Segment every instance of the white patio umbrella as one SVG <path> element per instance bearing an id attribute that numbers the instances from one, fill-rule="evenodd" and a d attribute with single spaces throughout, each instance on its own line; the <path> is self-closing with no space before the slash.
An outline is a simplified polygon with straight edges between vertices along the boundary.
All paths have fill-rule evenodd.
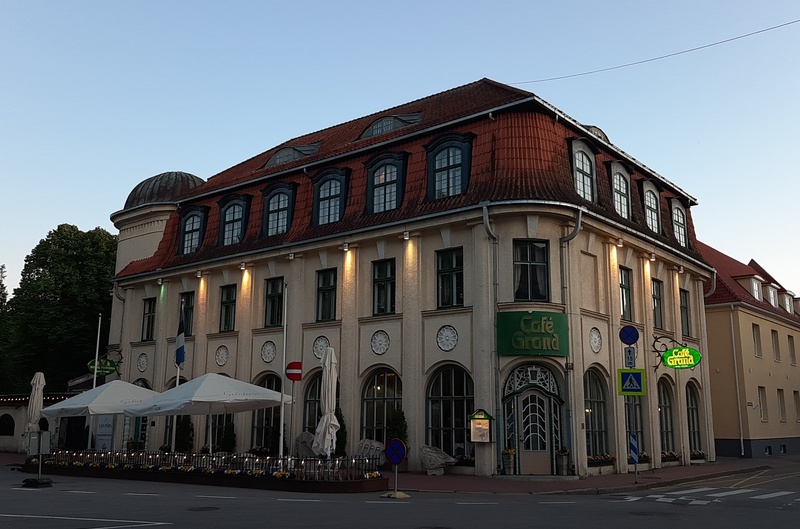
<path id="1" fill-rule="evenodd" d="M 123 413 L 128 407 L 149 399 L 159 393 L 121 380 L 113 380 L 43 409 L 42 414 L 48 416 L 110 415 Z"/>
<path id="2" fill-rule="evenodd" d="M 209 444 L 211 445 L 211 415 L 247 411 L 279 405 L 282 397 L 285 402 L 290 402 L 292 397 L 266 388 L 214 373 L 208 373 L 157 395 L 150 399 L 137 405 L 128 407 L 124 412 L 128 416 L 191 415 L 208 415 Z"/>
<path id="3" fill-rule="evenodd" d="M 333 348 L 327 347 L 320 361 L 323 369 L 320 406 L 322 410 L 322 416 L 317 426 L 312 449 L 318 455 L 324 454 L 328 457 L 335 452 L 336 442 L 336 434 L 340 427 L 335 415 L 336 401 L 336 393 L 338 381 L 338 362 Z"/>
<path id="4" fill-rule="evenodd" d="M 32 388 L 27 411 L 27 423 L 25 428 L 26 436 L 26 446 L 30 452 L 30 446 L 31 434 L 34 432 L 40 432 L 39 422 L 41 415 L 43 404 L 43 389 L 46 384 L 44 374 L 40 372 L 36 372 L 31 382 Z"/>

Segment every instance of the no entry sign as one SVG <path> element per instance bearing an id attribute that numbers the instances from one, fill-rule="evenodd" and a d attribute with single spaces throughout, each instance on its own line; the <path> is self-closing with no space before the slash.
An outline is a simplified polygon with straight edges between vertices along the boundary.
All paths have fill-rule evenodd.
<path id="1" fill-rule="evenodd" d="M 286 371 L 286 375 L 288 379 L 294 382 L 302 380 L 302 362 L 291 362 L 287 364 Z"/>

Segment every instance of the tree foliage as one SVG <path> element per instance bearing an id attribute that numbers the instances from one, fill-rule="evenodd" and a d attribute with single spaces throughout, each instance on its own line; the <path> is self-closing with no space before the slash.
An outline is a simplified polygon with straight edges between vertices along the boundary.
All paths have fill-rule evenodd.
<path id="1" fill-rule="evenodd" d="M 100 335 L 101 353 L 107 343 L 111 304 L 110 289 L 115 267 L 117 241 L 115 237 L 99 227 L 84 233 L 74 225 L 62 224 L 48 234 L 26 258 L 19 286 L 7 304 L 6 322 L 7 330 L 7 344 L 1 351 L 13 367 L 9 381 L 3 380 L 5 391 L 29 392 L 29 380 L 36 371 L 44 371 L 50 392 L 66 390 L 68 381 L 87 372 L 87 362 L 94 358 L 97 341 L 98 316 L 102 315 L 102 329 Z"/>

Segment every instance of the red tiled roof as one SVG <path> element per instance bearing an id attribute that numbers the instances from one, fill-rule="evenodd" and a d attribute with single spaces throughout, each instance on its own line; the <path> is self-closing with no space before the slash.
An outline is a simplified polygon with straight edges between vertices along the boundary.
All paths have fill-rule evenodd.
<path id="1" fill-rule="evenodd" d="M 749 289 L 742 286 L 736 279 L 752 278 L 757 275 L 768 282 L 779 284 L 759 266 L 754 267 L 755 261 L 750 260 L 750 264 L 746 265 L 698 240 L 696 246 L 703 258 L 716 269 L 717 274 L 715 291 L 704 301 L 707 306 L 735 303 L 745 303 L 763 310 L 800 322 L 800 317 L 796 314 L 790 314 L 781 307 L 775 307 L 763 299 L 759 300 L 754 297 Z M 705 284 L 705 293 L 709 292 L 712 286 L 709 282 Z"/>
<path id="2" fill-rule="evenodd" d="M 181 202 L 181 206 L 208 206 L 205 236 L 199 250 L 189 255 L 178 255 L 179 217 L 176 212 L 168 220 L 163 238 L 154 256 L 130 263 L 117 276 L 124 277 L 242 254 L 393 223 L 399 224 L 429 215 L 477 205 L 485 201 L 524 200 L 533 199 L 578 204 L 636 230 L 646 232 L 640 186 L 644 180 L 656 181 L 661 190 L 663 234 L 649 234 L 665 244 L 701 260 L 695 250 L 679 247 L 673 236 L 669 199 L 675 197 L 686 201 L 686 196 L 640 167 L 631 170 L 631 195 L 632 219 L 620 218 L 614 210 L 608 163 L 620 160 L 620 154 L 600 146 L 596 159 L 598 203 L 591 203 L 578 198 L 574 188 L 568 143 L 570 139 L 584 136 L 586 132 L 566 119 L 554 119 L 552 110 L 536 102 L 533 94 L 484 79 L 473 83 L 291 140 L 221 172 L 193 190 Z M 424 145 L 445 132 L 474 134 L 471 171 L 468 185 L 461 195 L 438 200 L 427 200 L 427 159 Z M 397 209 L 377 214 L 365 214 L 367 197 L 365 163 L 374 155 L 387 152 L 406 152 L 408 161 L 403 200 Z M 313 177 L 321 170 L 332 167 L 348 169 L 350 173 L 347 195 L 340 221 L 320 226 L 312 224 L 313 196 Z M 296 185 L 294 212 L 288 233 L 274 237 L 261 237 L 264 203 L 262 190 L 276 182 Z M 241 243 L 223 247 L 218 245 L 220 222 L 219 199 L 233 191 L 252 197 L 246 232 Z M 380 117 L 418 112 L 422 114 L 421 122 L 374 137 L 359 139 L 365 129 Z M 317 143 L 321 144 L 319 151 L 305 158 L 265 169 L 264 165 L 275 152 L 287 146 Z M 687 225 L 690 243 L 695 240 L 691 211 L 687 210 Z M 303 168 L 314 162 L 320 163 L 306 173 Z"/>

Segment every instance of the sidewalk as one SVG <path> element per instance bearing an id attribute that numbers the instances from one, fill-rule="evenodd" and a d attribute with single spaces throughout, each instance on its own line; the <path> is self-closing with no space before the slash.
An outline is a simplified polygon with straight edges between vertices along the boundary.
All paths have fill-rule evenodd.
<path id="1" fill-rule="evenodd" d="M 637 484 L 633 473 L 596 476 L 579 479 L 573 476 L 505 476 L 479 477 L 471 475 L 447 474 L 440 476 L 431 476 L 421 472 L 405 472 L 397 474 L 397 490 L 407 492 L 441 492 L 519 494 L 593 494 L 622 492 L 656 487 L 774 467 L 794 466 L 800 471 L 800 456 L 777 456 L 769 458 L 750 459 L 740 458 L 718 458 L 717 462 L 670 467 L 639 472 Z M 25 454 L 0 452 L 0 469 L 25 463 Z M 383 475 L 389 479 L 389 490 L 395 490 L 395 473 L 387 472 Z"/>

